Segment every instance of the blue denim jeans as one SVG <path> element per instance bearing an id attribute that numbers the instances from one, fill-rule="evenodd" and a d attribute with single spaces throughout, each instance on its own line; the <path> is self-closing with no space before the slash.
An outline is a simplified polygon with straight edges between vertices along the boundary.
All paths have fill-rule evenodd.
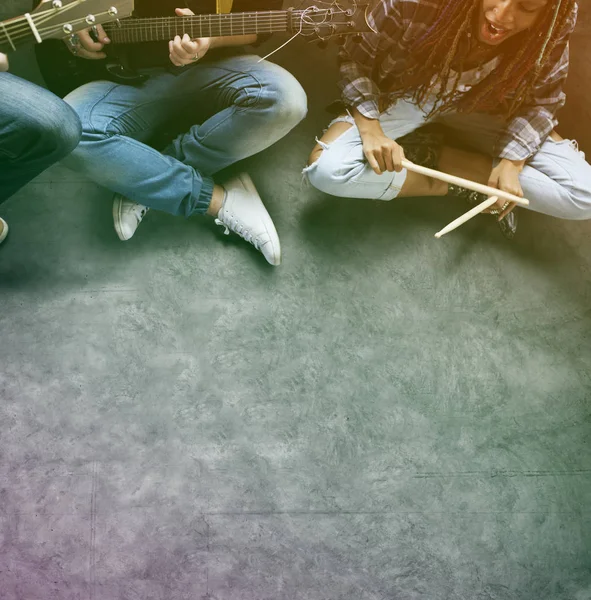
<path id="1" fill-rule="evenodd" d="M 556 141 L 548 137 L 536 154 L 529 159 L 520 176 L 520 184 L 532 210 L 556 217 L 575 220 L 591 219 L 591 167 L 574 142 L 569 140 Z M 406 178 L 406 170 L 376 174 L 369 166 L 364 156 L 360 135 L 352 117 L 343 117 L 354 125 L 330 144 L 326 145 L 319 159 L 304 170 L 310 182 L 320 190 L 335 196 L 389 200 L 396 198 Z M 380 115 L 380 123 L 386 135 L 393 139 L 397 139 L 430 122 L 439 122 L 454 134 L 455 139 L 483 154 L 492 155 L 495 141 L 503 125 L 501 121 L 490 115 L 476 114 L 447 114 L 428 121 L 424 112 L 409 100 L 401 100 Z"/>
<path id="2" fill-rule="evenodd" d="M 69 106 L 53 94 L 38 86 L 8 73 L 0 73 L 0 204 L 37 175 L 72 151 L 80 139 L 81 131 L 79 119 Z"/>
<path id="3" fill-rule="evenodd" d="M 212 175 L 229 165 L 263 150 L 287 134 L 306 115 L 307 105 L 305 92 L 295 78 L 281 67 L 252 55 L 242 55 L 209 60 L 179 70 L 151 69 L 149 79 L 141 85 L 131 86 L 102 81 L 90 83 L 72 92 L 65 99 L 80 116 L 83 131 L 81 143 L 65 162 L 68 167 L 84 174 L 100 185 L 151 208 L 175 215 L 188 216 L 206 212 L 210 203 L 214 184 Z M 191 125 L 161 151 L 148 144 L 157 132 L 180 117 Z"/>

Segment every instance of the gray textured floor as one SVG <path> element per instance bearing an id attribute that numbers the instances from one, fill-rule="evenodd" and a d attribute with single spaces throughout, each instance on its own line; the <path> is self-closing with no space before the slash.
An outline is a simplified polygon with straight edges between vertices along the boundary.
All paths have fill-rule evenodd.
<path id="1" fill-rule="evenodd" d="M 281 268 L 270 268 L 256 251 L 203 220 L 182 220 L 151 212 L 132 241 L 120 243 L 111 227 L 110 194 L 56 166 L 1 208 L 13 231 L 0 253 L 0 598 L 4 600 L 388 600 L 589 600 L 591 596 L 591 345 L 591 226 L 523 213 L 518 239 L 507 244 L 488 218 L 478 219 L 437 242 L 432 234 L 465 208 L 456 202 L 408 200 L 386 203 L 333 199 L 301 186 L 299 168 L 327 118 L 321 107 L 333 96 L 324 71 L 332 61 L 313 47 L 300 47 L 298 61 L 280 55 L 310 91 L 311 117 L 286 139 L 245 165 L 260 189 L 280 232 L 284 254 Z"/>

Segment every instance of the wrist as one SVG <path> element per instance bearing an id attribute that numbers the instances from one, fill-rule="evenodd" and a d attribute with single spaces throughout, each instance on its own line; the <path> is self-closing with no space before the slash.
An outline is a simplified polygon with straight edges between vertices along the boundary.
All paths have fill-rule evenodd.
<path id="1" fill-rule="evenodd" d="M 500 163 L 504 166 L 510 166 L 515 168 L 521 171 L 524 167 L 526 163 L 526 159 L 522 160 L 514 160 L 503 158 Z"/>
<path id="2" fill-rule="evenodd" d="M 378 119 L 373 119 L 366 117 L 360 113 L 357 109 L 353 109 L 353 116 L 358 129 L 361 136 L 368 135 L 383 135 L 383 131 L 380 123 Z"/>

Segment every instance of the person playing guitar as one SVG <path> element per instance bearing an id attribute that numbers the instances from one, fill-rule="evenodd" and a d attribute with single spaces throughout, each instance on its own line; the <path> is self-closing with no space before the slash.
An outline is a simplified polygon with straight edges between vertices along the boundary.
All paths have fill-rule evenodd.
<path id="1" fill-rule="evenodd" d="M 121 240 L 130 240 L 149 208 L 181 216 L 210 215 L 228 232 L 233 231 L 260 250 L 271 265 L 279 265 L 281 256 L 279 239 L 273 222 L 248 175 L 244 173 L 221 185 L 212 178 L 219 171 L 240 160 L 264 150 L 284 136 L 303 119 L 307 111 L 306 95 L 297 80 L 283 68 L 244 51 L 243 46 L 257 42 L 257 33 L 191 39 L 188 34 L 176 36 L 168 42 L 135 44 L 126 49 L 126 65 L 144 78 L 133 85 L 105 80 L 89 82 L 69 94 L 64 99 L 80 115 L 83 131 L 81 143 L 65 162 L 67 166 L 114 192 L 113 213 L 115 230 Z M 79 57 L 91 60 L 104 59 L 111 44 L 103 28 L 99 26 L 82 32 L 68 40 L 69 49 Z M 137 17 L 186 16 L 194 14 L 189 7 L 177 8 L 171 0 L 135 0 L 135 13 Z M 235 0 L 231 11 L 240 12 L 281 9 L 280 0 Z M 200 0 L 198 6 L 202 13 L 214 13 L 216 8 L 212 0 Z M 177 135 L 164 146 L 158 140 L 163 130 Z M 259 22 L 273 17 L 258 15 Z"/>
<path id="2" fill-rule="evenodd" d="M 81 129 L 78 117 L 68 105 L 50 92 L 34 84 L 8 73 L 9 62 L 6 54 L 0 53 L 0 204 L 6 200 L 37 175 L 72 151 L 80 139 Z M 8 231 L 8 224 L 0 217 L 0 244 L 6 238 Z"/>

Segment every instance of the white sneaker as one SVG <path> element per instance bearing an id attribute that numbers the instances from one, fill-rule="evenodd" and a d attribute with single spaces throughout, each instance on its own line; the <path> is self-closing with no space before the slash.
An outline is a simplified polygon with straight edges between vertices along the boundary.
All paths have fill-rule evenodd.
<path id="1" fill-rule="evenodd" d="M 245 172 L 225 184 L 226 196 L 216 219 L 215 224 L 226 226 L 225 235 L 229 234 L 229 230 L 234 232 L 250 243 L 261 252 L 269 263 L 276 266 L 280 264 L 281 258 L 280 242 L 274 224 L 261 199 L 251 179 Z"/>
<path id="2" fill-rule="evenodd" d="M 126 198 L 119 194 L 116 194 L 113 203 L 113 211 L 114 227 L 118 236 L 122 241 L 129 240 L 134 234 L 136 230 L 149 208 L 140 204 L 134 202 Z"/>
<path id="3" fill-rule="evenodd" d="M 0 217 L 0 226 L 1 224 L 2 228 L 0 231 L 0 243 L 2 243 L 6 238 L 8 234 L 8 229 L 9 231 L 8 225 L 5 220 Z"/>

